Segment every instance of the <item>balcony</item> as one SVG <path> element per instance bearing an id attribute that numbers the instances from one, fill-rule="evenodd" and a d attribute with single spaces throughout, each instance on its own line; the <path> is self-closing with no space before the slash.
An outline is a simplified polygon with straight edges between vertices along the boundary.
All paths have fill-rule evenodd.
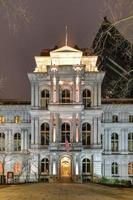
<path id="1" fill-rule="evenodd" d="M 73 112 L 71 111 L 80 112 L 84 109 L 84 107 L 81 103 L 80 101 L 80 103 L 74 102 L 64 103 L 60 102 L 58 103 L 50 103 L 48 107 L 49 111 L 53 111 L 58 112 L 56 111 L 61 112 L 68 112 L 66 111 L 71 112 L 69 111 Z"/>
<path id="2" fill-rule="evenodd" d="M 69 145 L 68 149 L 66 149 L 65 144 L 66 143 L 51 143 L 49 146 L 49 150 L 52 151 L 81 151 L 82 149 L 82 144 L 80 143 L 69 143 Z"/>

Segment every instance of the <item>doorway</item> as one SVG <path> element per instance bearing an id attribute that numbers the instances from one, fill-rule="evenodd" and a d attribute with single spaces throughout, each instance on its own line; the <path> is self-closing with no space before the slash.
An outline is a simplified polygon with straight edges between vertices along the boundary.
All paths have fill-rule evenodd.
<path id="1" fill-rule="evenodd" d="M 61 168 L 60 172 L 61 178 L 71 178 L 71 159 L 68 157 L 63 157 L 61 160 L 61 165 L 60 170 Z"/>

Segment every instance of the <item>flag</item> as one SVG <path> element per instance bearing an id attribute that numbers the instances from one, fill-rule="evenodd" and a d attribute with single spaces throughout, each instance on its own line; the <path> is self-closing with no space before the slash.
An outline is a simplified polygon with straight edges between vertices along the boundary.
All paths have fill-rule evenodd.
<path id="1" fill-rule="evenodd" d="M 69 147 L 69 143 L 67 137 L 65 139 L 65 150 L 68 152 L 70 148 Z"/>

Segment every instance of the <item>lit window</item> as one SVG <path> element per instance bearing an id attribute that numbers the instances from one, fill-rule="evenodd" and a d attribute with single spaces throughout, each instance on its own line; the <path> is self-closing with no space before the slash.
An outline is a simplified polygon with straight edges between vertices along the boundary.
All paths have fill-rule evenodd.
<path id="1" fill-rule="evenodd" d="M 62 91 L 62 103 L 70 103 L 70 91 L 67 89 L 66 89 Z"/>
<path id="2" fill-rule="evenodd" d="M 49 160 L 46 158 L 45 158 L 41 160 L 41 174 L 48 175 L 49 173 Z"/>
<path id="3" fill-rule="evenodd" d="M 0 151 L 5 151 L 5 134 L 4 133 L 0 133 Z"/>
<path id="4" fill-rule="evenodd" d="M 83 100 L 84 108 L 86 109 L 90 107 L 91 105 L 91 92 L 87 89 L 86 88 L 83 92 Z"/>
<path id="5" fill-rule="evenodd" d="M 128 136 L 128 150 L 129 152 L 133 152 L 133 133 L 129 133 Z"/>
<path id="6" fill-rule="evenodd" d="M 14 164 L 14 174 L 17 175 L 21 173 L 21 164 L 17 162 Z"/>
<path id="7" fill-rule="evenodd" d="M 112 175 L 115 175 L 113 176 L 118 175 L 118 164 L 115 162 L 113 162 L 112 165 Z"/>
<path id="8" fill-rule="evenodd" d="M 5 117 L 4 116 L 0 116 L 0 124 L 4 123 L 5 121 Z"/>
<path id="9" fill-rule="evenodd" d="M 0 164 L 0 174 L 3 174 L 3 165 L 1 161 Z"/>
<path id="10" fill-rule="evenodd" d="M 82 162 L 82 173 L 85 174 L 89 174 L 91 171 L 91 164 L 89 159 L 88 158 L 84 158 Z"/>
<path id="11" fill-rule="evenodd" d="M 49 145 L 49 124 L 47 123 L 43 123 L 41 126 L 41 145 Z"/>
<path id="12" fill-rule="evenodd" d="M 63 123 L 61 127 L 61 142 L 64 143 L 65 143 L 66 139 L 67 139 L 69 143 L 70 141 L 70 125 L 67 123 Z"/>
<path id="13" fill-rule="evenodd" d="M 48 90 L 44 90 L 42 91 L 41 92 L 41 102 L 40 103 L 41 107 L 45 108 L 49 108 L 48 107 L 50 96 L 49 91 Z"/>
<path id="14" fill-rule="evenodd" d="M 91 143 L 91 127 L 89 123 L 84 123 L 82 126 L 82 144 L 85 145 L 90 145 Z"/>
<path id="15" fill-rule="evenodd" d="M 20 123 L 20 116 L 15 116 L 14 119 L 14 123 L 16 123 L 16 124 Z"/>
<path id="16" fill-rule="evenodd" d="M 21 134 L 19 133 L 15 133 L 14 136 L 14 151 L 21 151 Z"/>
<path id="17" fill-rule="evenodd" d="M 118 121 L 118 116 L 117 115 L 113 115 L 112 117 L 112 121 L 113 123 L 117 123 Z"/>
<path id="18" fill-rule="evenodd" d="M 112 133 L 111 140 L 111 149 L 113 152 L 117 152 L 118 151 L 119 139 L 118 134 L 116 133 Z"/>
<path id="19" fill-rule="evenodd" d="M 131 163 L 128 163 L 128 173 L 129 175 L 133 175 L 133 162 L 129 162 Z"/>
<path id="20" fill-rule="evenodd" d="M 133 115 L 129 115 L 129 122 L 132 123 L 133 121 Z"/>

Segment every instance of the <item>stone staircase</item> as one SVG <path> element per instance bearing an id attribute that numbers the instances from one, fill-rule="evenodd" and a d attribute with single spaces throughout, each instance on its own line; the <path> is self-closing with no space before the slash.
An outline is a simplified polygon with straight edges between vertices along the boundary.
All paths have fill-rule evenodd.
<path id="1" fill-rule="evenodd" d="M 72 183 L 72 179 L 69 177 L 62 177 L 59 181 L 59 183 Z"/>

